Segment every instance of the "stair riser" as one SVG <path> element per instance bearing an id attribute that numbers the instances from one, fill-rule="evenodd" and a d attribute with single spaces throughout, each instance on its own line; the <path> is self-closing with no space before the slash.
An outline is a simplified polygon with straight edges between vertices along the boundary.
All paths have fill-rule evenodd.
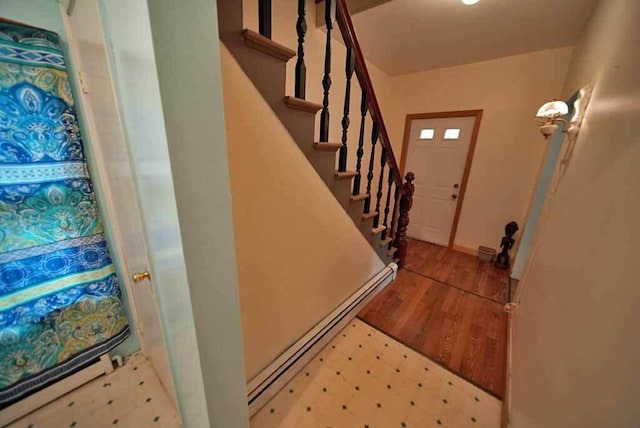
<path id="1" fill-rule="evenodd" d="M 287 107 L 285 102 L 286 80 L 286 62 L 280 60 L 247 46 L 242 34 L 241 2 L 219 0 L 218 5 L 221 17 L 220 34 L 221 39 L 259 91 L 319 175 L 348 214 L 356 226 L 385 263 L 390 260 L 385 248 L 381 249 L 379 245 L 380 234 L 371 235 L 372 221 L 362 221 L 363 201 L 350 202 L 352 179 L 336 180 L 335 175 L 337 152 L 321 152 L 314 149 L 312 143 L 317 140 L 315 125 L 317 115 Z"/>
<path id="2" fill-rule="evenodd" d="M 342 190 L 344 186 L 340 186 L 335 179 L 333 170 L 335 163 L 335 155 L 331 152 L 319 152 L 314 150 L 310 144 L 305 145 L 299 145 L 301 149 L 309 161 L 323 181 L 330 189 L 336 198 L 338 198 L 336 191 Z M 338 199 L 341 203 L 343 202 L 339 199 Z"/>
<path id="3" fill-rule="evenodd" d="M 272 108 L 282 123 L 304 153 L 309 157 L 309 154 L 314 152 L 312 144 L 316 137 L 315 132 L 315 116 L 305 112 L 288 108 L 281 93 L 280 97 L 272 106 Z"/>
<path id="4" fill-rule="evenodd" d="M 235 58 L 242 67 L 246 74 L 250 78 L 265 100 L 272 106 L 282 101 L 284 107 L 283 95 L 285 91 L 286 79 L 286 63 L 250 48 L 246 46 L 240 34 L 239 38 L 233 41 L 233 47 L 226 43 Z"/>
<path id="5" fill-rule="evenodd" d="M 355 223 L 365 238 L 367 239 L 374 249 L 377 249 L 377 244 L 379 235 L 372 235 L 371 231 L 372 229 L 372 220 L 367 220 L 363 221 L 362 216 L 363 202 L 353 203 L 350 212 L 350 214 Z"/>
<path id="6" fill-rule="evenodd" d="M 379 250 L 377 252 L 378 256 L 382 259 L 385 264 L 387 264 L 393 261 L 393 257 L 386 254 L 386 246 L 384 252 Z"/>
<path id="7" fill-rule="evenodd" d="M 351 202 L 350 197 L 352 194 L 352 185 L 351 180 L 345 180 L 335 179 L 333 174 L 329 176 L 326 172 L 333 163 L 333 156 L 324 155 L 329 159 L 331 163 L 327 164 L 326 159 L 322 159 L 322 164 L 315 160 L 316 156 L 311 162 L 317 169 L 326 184 L 347 213 L 354 223 L 376 251 L 378 248 L 381 234 L 371 234 L 373 219 L 362 221 L 362 214 L 364 201 Z"/>
<path id="8" fill-rule="evenodd" d="M 305 112 L 291 109 L 286 106 L 284 96 L 286 89 L 286 63 L 249 47 L 245 44 L 241 30 L 232 37 L 227 34 L 223 41 L 247 75 L 252 81 L 265 100 L 272 108 L 290 134 L 296 142 L 306 142 L 310 144 L 314 141 L 315 125 L 315 116 Z"/>

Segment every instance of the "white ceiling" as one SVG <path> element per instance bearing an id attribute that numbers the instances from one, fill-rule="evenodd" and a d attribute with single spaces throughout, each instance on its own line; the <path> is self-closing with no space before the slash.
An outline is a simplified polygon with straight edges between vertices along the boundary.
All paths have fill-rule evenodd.
<path id="1" fill-rule="evenodd" d="M 354 15 L 353 20 L 365 57 L 388 73 L 394 75 L 463 64 L 573 44 L 590 16 L 597 0 L 480 0 L 477 4 L 470 6 L 463 5 L 461 0 L 394 0 Z"/>

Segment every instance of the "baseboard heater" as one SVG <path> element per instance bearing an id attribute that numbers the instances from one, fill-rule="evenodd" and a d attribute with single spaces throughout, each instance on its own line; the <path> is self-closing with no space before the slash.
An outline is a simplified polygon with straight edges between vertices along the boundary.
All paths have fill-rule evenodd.
<path id="1" fill-rule="evenodd" d="M 359 310 L 367 304 L 374 296 L 388 285 L 396 276 L 398 267 L 395 263 L 391 263 L 379 272 L 345 301 L 285 351 L 265 369 L 248 382 L 247 386 L 249 411 L 250 415 L 254 414 L 265 404 L 309 362 L 345 325 L 355 317 Z"/>
<path id="2" fill-rule="evenodd" d="M 0 426 L 13 422 L 47 404 L 83 385 L 100 376 L 114 371 L 113 366 L 108 354 L 103 354 L 98 361 L 71 375 L 67 376 L 61 380 L 10 405 L 0 412 Z"/>

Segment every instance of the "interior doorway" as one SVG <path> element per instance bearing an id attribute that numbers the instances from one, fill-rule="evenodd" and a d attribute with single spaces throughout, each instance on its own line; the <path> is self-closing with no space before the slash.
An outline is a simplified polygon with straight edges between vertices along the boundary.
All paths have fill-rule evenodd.
<path id="1" fill-rule="evenodd" d="M 401 170 L 412 170 L 416 174 L 411 221 L 408 230 L 409 237 L 447 247 L 453 247 L 454 239 L 461 210 L 482 115 L 482 110 L 463 111 L 442 112 L 407 115 L 401 158 Z"/>
<path id="2" fill-rule="evenodd" d="M 0 306 L 0 316 L 7 319 L 0 327 L 0 333 L 17 339 L 0 348 L 0 370 L 5 378 L 0 383 L 0 419 L 2 426 L 16 420 L 15 426 L 81 426 L 105 420 L 123 420 L 149 400 L 112 395 L 122 390 L 110 381 L 135 378 L 121 373 L 138 370 L 132 364 L 134 352 L 150 371 L 146 384 L 156 383 L 153 394 L 171 402 L 161 407 L 175 416 L 176 397 L 156 291 L 156 275 L 150 275 L 154 246 L 148 244 L 147 228 L 139 206 L 127 143 L 112 83 L 98 0 L 92 0 L 76 4 L 72 13 L 56 1 L 39 13 L 27 7 L 0 19 L 0 48 L 10 45 L 10 49 L 0 50 L 0 74 L 11 77 L 0 82 L 0 94 L 8 101 L 0 106 L 0 115 L 11 119 L 1 124 L 0 173 L 0 193 L 11 195 L 19 189 L 20 199 L 13 198 L 12 205 L 0 200 L 4 213 L 0 235 L 0 299 L 12 303 Z M 11 48 L 26 52 L 22 60 L 11 54 Z M 167 250 L 166 227 L 163 228 L 162 252 Z M 139 390 L 151 394 L 140 379 Z M 135 270 L 145 274 L 131 280 Z M 3 136 L 22 135 L 21 140 Z M 35 54 L 45 48 L 47 56 Z M 115 371 L 112 362 L 117 361 L 119 366 Z M 25 172 L 6 175 L 12 170 Z M 176 277 L 169 277 L 174 287 Z M 7 239 L 5 230 L 13 232 Z"/>

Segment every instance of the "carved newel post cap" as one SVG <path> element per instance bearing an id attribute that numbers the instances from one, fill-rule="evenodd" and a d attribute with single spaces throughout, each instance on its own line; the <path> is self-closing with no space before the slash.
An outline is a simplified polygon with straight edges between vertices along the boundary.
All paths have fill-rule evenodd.
<path id="1" fill-rule="evenodd" d="M 412 172 L 408 172 L 405 176 L 405 180 L 410 183 L 412 183 L 414 181 L 415 177 L 414 173 Z"/>

